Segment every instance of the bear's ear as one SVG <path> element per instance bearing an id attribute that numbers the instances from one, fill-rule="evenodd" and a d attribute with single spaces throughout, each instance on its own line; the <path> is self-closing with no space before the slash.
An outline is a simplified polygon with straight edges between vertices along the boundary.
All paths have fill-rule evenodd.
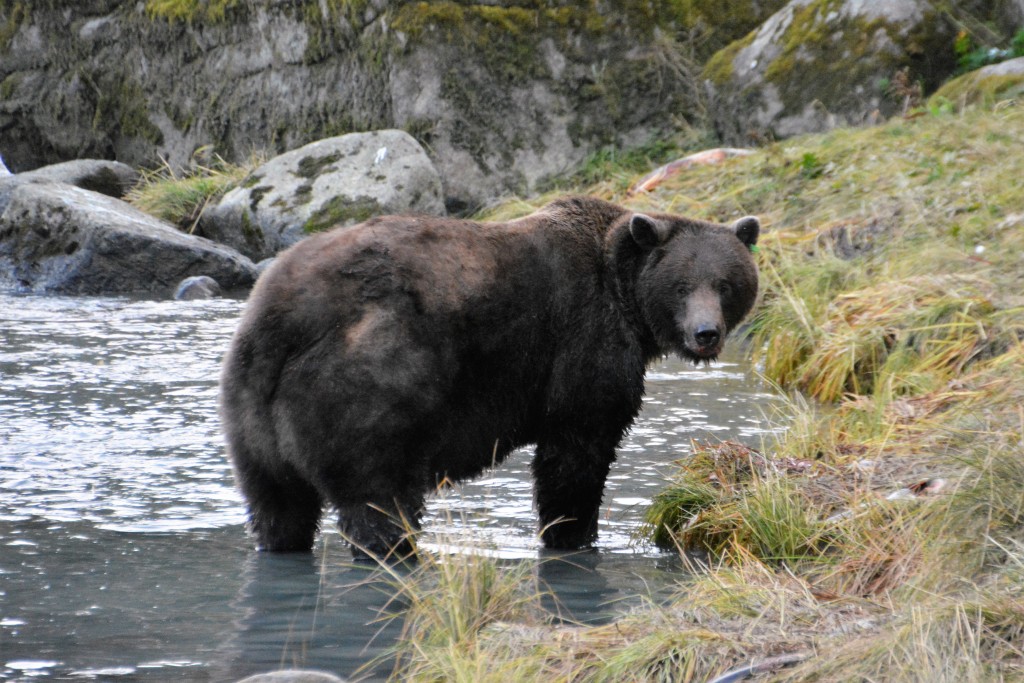
<path id="1" fill-rule="evenodd" d="M 640 213 L 636 213 L 631 218 L 629 227 L 632 238 L 642 249 L 652 249 L 662 243 L 666 239 L 668 232 L 667 227 L 660 222 L 650 217 Z"/>
<path id="2" fill-rule="evenodd" d="M 753 216 L 747 216 L 738 220 L 732 224 L 731 229 L 744 245 L 748 247 L 752 247 L 756 244 L 760 229 L 759 220 Z"/>

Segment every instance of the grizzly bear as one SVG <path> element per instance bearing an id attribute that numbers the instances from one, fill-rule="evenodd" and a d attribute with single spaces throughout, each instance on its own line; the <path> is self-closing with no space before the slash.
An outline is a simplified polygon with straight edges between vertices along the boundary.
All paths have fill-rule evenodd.
<path id="1" fill-rule="evenodd" d="M 558 200 L 529 216 L 503 224 L 428 217 L 381 217 L 307 238 L 280 255 L 256 283 L 223 364 L 220 410 L 236 480 L 248 504 L 250 527 L 262 550 L 305 551 L 312 547 L 325 504 L 337 510 L 340 528 L 358 556 L 410 552 L 408 530 L 418 528 L 425 495 L 443 482 L 465 480 L 502 461 L 515 448 L 535 443 L 532 472 L 542 542 L 549 548 L 575 549 L 595 541 L 604 485 L 618 445 L 640 410 L 646 364 L 670 352 L 699 363 L 717 358 L 727 334 L 750 312 L 758 290 L 758 273 L 751 252 L 759 233 L 758 219 L 747 216 L 727 227 L 667 214 L 640 214 L 598 199 L 581 197 Z"/>

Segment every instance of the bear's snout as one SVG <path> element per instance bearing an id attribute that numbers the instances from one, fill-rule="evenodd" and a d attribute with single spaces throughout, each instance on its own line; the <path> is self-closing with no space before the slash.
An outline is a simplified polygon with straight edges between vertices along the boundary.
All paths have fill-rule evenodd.
<path id="1" fill-rule="evenodd" d="M 683 345 L 683 355 L 694 361 L 705 361 L 714 360 L 722 350 L 726 331 L 720 303 L 718 296 L 707 288 L 702 288 L 687 298 L 677 316 L 676 323 L 681 334 Z"/>
<path id="2" fill-rule="evenodd" d="M 724 336 L 721 325 L 706 320 L 701 322 L 693 323 L 684 327 L 684 343 L 686 354 L 696 361 L 703 361 L 714 360 L 722 350 Z"/>
<path id="3" fill-rule="evenodd" d="M 694 335 L 697 345 L 701 348 L 706 348 L 717 347 L 721 336 L 719 331 L 716 326 L 704 324 L 699 326 Z"/>

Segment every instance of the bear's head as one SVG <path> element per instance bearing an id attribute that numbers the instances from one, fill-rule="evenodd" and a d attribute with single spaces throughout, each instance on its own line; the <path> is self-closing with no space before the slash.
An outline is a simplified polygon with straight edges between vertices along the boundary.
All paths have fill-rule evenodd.
<path id="1" fill-rule="evenodd" d="M 647 215 L 637 213 L 630 218 L 629 233 L 642 254 L 635 290 L 642 316 L 651 333 L 659 353 L 673 352 L 696 363 L 714 360 L 721 352 L 726 335 L 739 324 L 752 308 L 758 292 L 758 271 L 751 253 L 761 227 L 755 217 L 741 218 L 730 226 L 695 221 L 672 215 Z"/>

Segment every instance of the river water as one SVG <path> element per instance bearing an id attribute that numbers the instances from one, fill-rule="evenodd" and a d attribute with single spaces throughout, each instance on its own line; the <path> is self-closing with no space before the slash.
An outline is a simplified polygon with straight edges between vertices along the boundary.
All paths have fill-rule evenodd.
<path id="1" fill-rule="evenodd" d="M 401 624 L 379 621 L 389 594 L 368 568 L 351 564 L 349 552 L 329 523 L 313 554 L 280 556 L 255 553 L 244 531 L 244 510 L 225 459 L 216 410 L 218 366 L 244 303 L 234 299 L 182 302 L 103 298 L 17 297 L 0 293 L 0 681 L 234 681 L 252 673 L 287 667 L 319 668 L 350 677 L 390 645 Z M 774 398 L 736 350 L 709 369 L 670 359 L 650 369 L 644 411 L 621 448 L 608 483 L 597 551 L 554 557 L 540 551 L 532 508 L 528 453 L 514 453 L 502 467 L 431 502 L 424 523 L 427 552 L 461 552 L 482 546 L 506 563 L 532 562 L 537 579 L 557 597 L 561 615 L 595 624 L 668 589 L 685 576 L 673 554 L 636 544 L 632 536 L 652 495 L 662 487 L 671 462 L 688 454 L 691 439 L 737 439 L 756 446 L 769 428 L 765 416 Z M 359 675 L 379 680 L 389 673 L 386 662 Z"/>

